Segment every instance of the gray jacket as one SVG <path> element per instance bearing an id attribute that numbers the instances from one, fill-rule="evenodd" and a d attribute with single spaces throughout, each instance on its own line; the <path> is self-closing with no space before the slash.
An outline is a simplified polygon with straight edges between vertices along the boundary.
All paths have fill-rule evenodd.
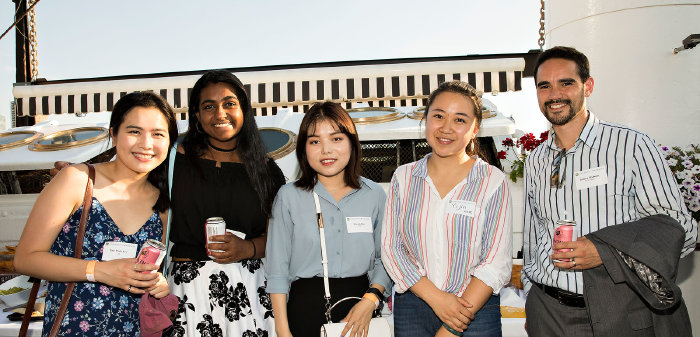
<path id="1" fill-rule="evenodd" d="M 628 336 L 664 336 L 675 337 L 692 336 L 689 316 L 679 287 L 675 284 L 681 252 L 685 235 L 684 230 L 677 221 L 666 215 L 654 215 L 639 220 L 607 227 L 587 235 L 596 247 L 603 263 L 601 266 L 583 271 L 584 285 L 584 296 L 596 337 L 607 336 L 615 337 Z M 650 282 L 644 277 L 650 274 L 659 282 Z"/>

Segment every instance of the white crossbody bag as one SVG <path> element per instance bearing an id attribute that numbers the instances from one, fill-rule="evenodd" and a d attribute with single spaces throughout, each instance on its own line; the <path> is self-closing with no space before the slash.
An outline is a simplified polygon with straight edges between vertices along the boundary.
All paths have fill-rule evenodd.
<path id="1" fill-rule="evenodd" d="M 328 323 L 321 326 L 320 337 L 340 337 L 343 330 L 347 322 L 337 323 L 333 323 L 331 319 L 331 310 L 340 303 L 347 300 L 362 300 L 358 297 L 347 297 L 340 300 L 331 306 L 330 302 L 331 294 L 330 296 L 328 273 L 328 262 L 326 248 L 325 235 L 323 222 L 318 195 L 313 192 L 320 238 L 324 284 L 324 293 L 326 304 L 326 319 Z M 367 337 L 392 337 L 393 335 L 391 328 L 386 318 L 383 317 L 371 318 Z"/>

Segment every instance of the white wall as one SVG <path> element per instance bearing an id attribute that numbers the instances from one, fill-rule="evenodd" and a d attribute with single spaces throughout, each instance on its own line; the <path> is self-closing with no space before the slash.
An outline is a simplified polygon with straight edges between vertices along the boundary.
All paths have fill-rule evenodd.
<path id="1" fill-rule="evenodd" d="M 561 0 L 548 1 L 546 35 L 547 47 L 558 45 L 572 46 L 585 53 L 591 64 L 591 74 L 595 81 L 594 91 L 588 102 L 592 111 L 602 119 L 622 123 L 647 133 L 660 144 L 685 146 L 690 143 L 700 143 L 700 57 L 700 47 L 683 51 L 674 55 L 671 50 L 682 45 L 682 40 L 692 33 L 700 33 L 700 1 L 604 0 L 577 1 Z"/>

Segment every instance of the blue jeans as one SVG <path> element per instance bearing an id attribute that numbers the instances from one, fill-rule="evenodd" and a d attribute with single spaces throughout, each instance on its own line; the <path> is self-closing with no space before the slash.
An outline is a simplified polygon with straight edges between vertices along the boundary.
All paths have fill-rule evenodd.
<path id="1" fill-rule="evenodd" d="M 433 337 L 443 324 L 428 304 L 416 296 L 410 290 L 403 294 L 396 294 L 394 301 L 394 331 L 396 337 Z M 500 297 L 492 295 L 482 308 L 476 313 L 475 318 L 464 332 L 462 336 L 479 337 L 502 337 L 500 306 Z"/>

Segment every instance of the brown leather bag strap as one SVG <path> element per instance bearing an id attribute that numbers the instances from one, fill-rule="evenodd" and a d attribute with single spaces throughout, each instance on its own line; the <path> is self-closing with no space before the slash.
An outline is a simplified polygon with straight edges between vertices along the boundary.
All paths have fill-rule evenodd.
<path id="1" fill-rule="evenodd" d="M 23 316 L 23 318 L 18 337 L 26 337 L 31 317 L 37 296 L 40 285 L 41 280 L 31 277 L 30 277 L 29 281 L 34 283 L 33 284 L 27 304 L 25 308 L 25 313 Z M 29 308 L 32 308 L 31 312 Z"/>
<path id="2" fill-rule="evenodd" d="M 92 203 L 92 193 L 95 176 L 95 168 L 90 164 L 85 164 L 88 166 L 89 174 L 89 179 L 86 186 L 83 203 L 83 207 L 79 224 L 76 241 L 74 258 L 82 258 L 82 249 L 84 237 L 86 229 L 86 225 L 89 215 Z M 54 337 L 58 334 L 64 316 L 67 309 L 69 300 L 75 286 L 75 282 L 71 282 L 67 284 L 58 310 L 56 316 L 49 334 L 50 337 Z"/>

